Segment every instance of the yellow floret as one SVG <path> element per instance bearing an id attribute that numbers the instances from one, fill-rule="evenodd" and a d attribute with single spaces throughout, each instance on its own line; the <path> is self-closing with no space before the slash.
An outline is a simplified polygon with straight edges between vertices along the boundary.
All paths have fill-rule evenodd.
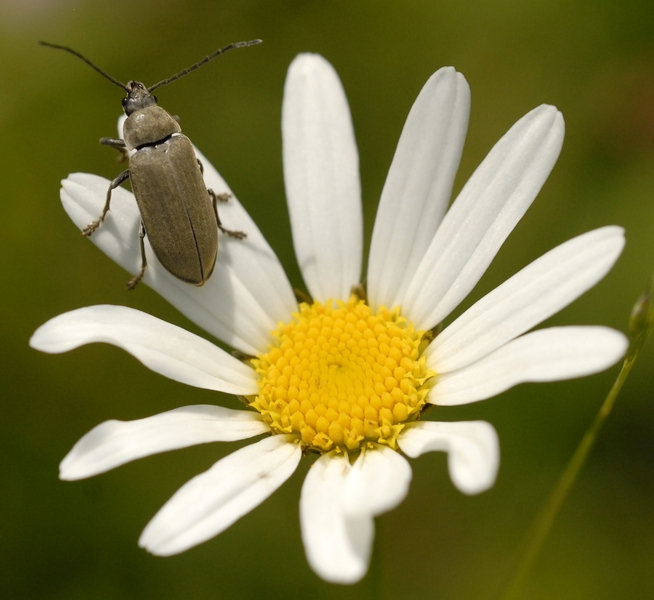
<path id="1" fill-rule="evenodd" d="M 259 411 L 274 433 L 295 433 L 303 447 L 321 452 L 337 451 L 358 452 L 365 443 L 376 442 L 396 448 L 397 437 L 406 423 L 416 419 L 425 403 L 428 390 L 425 383 L 436 374 L 427 369 L 422 353 L 424 331 L 416 331 L 397 309 L 390 310 L 383 306 L 375 315 L 365 302 L 353 296 L 347 302 L 301 303 L 291 322 L 279 326 L 273 334 L 278 342 L 252 361 L 258 375 L 259 394 L 249 399 L 251 407 Z"/>

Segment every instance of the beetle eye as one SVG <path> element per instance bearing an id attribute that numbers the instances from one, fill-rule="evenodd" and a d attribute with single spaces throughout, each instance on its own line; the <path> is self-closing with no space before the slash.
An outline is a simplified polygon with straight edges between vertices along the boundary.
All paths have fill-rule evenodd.
<path id="1" fill-rule="evenodd" d="M 121 104 L 123 108 L 126 106 L 128 98 L 126 97 L 121 100 Z"/>

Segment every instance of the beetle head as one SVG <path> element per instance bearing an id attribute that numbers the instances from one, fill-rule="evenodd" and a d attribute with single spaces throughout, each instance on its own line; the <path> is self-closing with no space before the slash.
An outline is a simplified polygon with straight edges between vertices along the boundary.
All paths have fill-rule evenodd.
<path id="1" fill-rule="evenodd" d="M 129 116 L 134 112 L 157 104 L 157 100 L 156 96 L 152 95 L 143 83 L 133 80 L 128 82 L 127 86 L 125 88 L 129 94 L 122 101 L 122 105 L 126 115 Z"/>

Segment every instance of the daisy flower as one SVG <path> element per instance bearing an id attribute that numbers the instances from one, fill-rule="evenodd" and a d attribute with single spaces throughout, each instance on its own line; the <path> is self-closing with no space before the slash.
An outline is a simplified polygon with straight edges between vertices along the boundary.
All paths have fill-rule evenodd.
<path id="1" fill-rule="evenodd" d="M 544 104 L 522 117 L 495 145 L 446 212 L 467 129 L 470 99 L 467 81 L 451 67 L 438 70 L 427 82 L 408 115 L 381 197 L 372 237 L 366 291 L 360 286 L 363 248 L 361 195 L 356 144 L 347 101 L 335 70 L 320 56 L 305 53 L 292 61 L 285 86 L 282 121 L 284 173 L 295 251 L 311 300 L 299 304 L 277 257 L 235 197 L 220 207 L 224 225 L 248 233 L 243 242 L 223 236 L 213 277 L 200 289 L 178 281 L 152 259 L 143 280 L 198 325 L 250 359 L 240 360 L 206 340 L 142 312 L 122 306 L 91 306 L 60 315 L 39 328 L 31 339 L 32 347 L 54 354 L 96 341 L 123 347 L 150 369 L 177 381 L 242 397 L 246 411 L 206 405 L 183 407 L 140 420 L 104 422 L 81 438 L 61 463 L 60 476 L 64 481 L 86 478 L 152 454 L 203 443 L 266 436 L 228 456 L 181 487 L 147 525 L 138 543 L 156 555 L 175 555 L 213 537 L 261 503 L 292 475 L 303 455 L 319 454 L 304 481 L 300 499 L 301 533 L 308 561 L 318 575 L 329 582 L 354 583 L 366 574 L 374 535 L 374 517 L 394 508 L 406 497 L 411 477 L 410 459 L 430 451 L 447 451 L 449 472 L 454 485 L 466 495 L 482 492 L 494 484 L 499 463 L 499 444 L 494 428 L 484 421 L 440 422 L 420 420 L 428 406 L 458 405 L 486 399 L 522 382 L 562 380 L 598 372 L 617 362 L 628 345 L 623 334 L 600 326 L 554 327 L 528 332 L 593 286 L 608 272 L 624 247 L 623 229 L 611 225 L 566 241 L 529 265 L 473 305 L 436 335 L 437 327 L 470 292 L 539 191 L 558 157 L 564 134 L 563 118 L 556 108 Z M 132 274 L 139 269 L 138 211 L 131 193 L 119 187 L 114 193 L 111 212 L 91 240 Z M 99 215 L 109 181 L 90 174 L 73 174 L 63 182 L 62 202 L 80 229 Z M 206 185 L 217 193 L 233 193 L 204 157 Z"/>

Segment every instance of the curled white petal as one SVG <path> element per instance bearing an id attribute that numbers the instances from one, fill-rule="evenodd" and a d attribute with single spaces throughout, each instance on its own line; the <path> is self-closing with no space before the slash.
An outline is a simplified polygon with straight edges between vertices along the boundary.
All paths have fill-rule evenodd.
<path id="1" fill-rule="evenodd" d="M 507 237 L 532 203 L 556 162 L 562 145 L 564 130 L 563 118 L 554 106 L 541 105 L 520 119 L 497 143 L 466 184 L 445 217 L 417 269 L 403 299 L 402 310 L 419 329 L 430 329 L 443 320 L 475 286 Z"/>
<path id="2" fill-rule="evenodd" d="M 627 352 L 628 340 L 623 334 L 605 327 L 579 327 L 551 328 L 531 332 L 511 341 L 480 360 L 466 367 L 440 376 L 429 394 L 429 402 L 439 405 L 458 405 L 489 398 L 521 383 L 563 380 L 597 373 L 615 364 Z"/>
<path id="3" fill-rule="evenodd" d="M 322 578 L 329 582 L 345 584 L 358 582 L 367 572 L 370 548 L 374 533 L 374 524 L 370 518 L 353 518 L 349 523 L 344 512 L 341 500 L 345 489 L 348 475 L 352 468 L 346 456 L 332 452 L 323 455 L 313 464 L 303 484 L 300 501 L 300 518 L 303 541 L 308 562 L 314 571 Z"/>
<path id="4" fill-rule="evenodd" d="M 275 435 L 237 451 L 219 461 L 207 471 L 193 478 L 178 490 L 160 510 L 145 528 L 139 540 L 139 545 L 156 555 L 167 556 L 182 552 L 219 534 L 266 499 L 292 475 L 298 464 L 302 453 L 299 445 L 293 443 L 291 436 Z"/>
<path id="5" fill-rule="evenodd" d="M 545 320 L 572 302 L 604 277 L 616 261 L 624 246 L 624 230 L 616 226 L 608 226 L 586 233 L 560 245 L 533 262 L 485 296 L 459 317 L 441 333 L 427 349 L 427 364 L 440 375 L 469 365 Z"/>
<path id="6" fill-rule="evenodd" d="M 126 422 L 111 420 L 98 425 L 80 439 L 60 464 L 60 478 L 64 480 L 77 480 L 93 476 L 140 458 L 167 451 L 210 442 L 241 440 L 268 432 L 269 428 L 258 413 L 228 409 L 211 405 L 184 406 L 151 417 Z"/>
<path id="7" fill-rule="evenodd" d="M 402 305 L 402 298 L 416 269 L 432 240 L 448 205 L 466 134 L 470 107 L 470 91 L 465 78 L 452 67 L 444 67 L 429 78 L 412 107 L 402 132 L 382 193 L 373 229 L 367 278 L 368 299 L 375 310 L 381 305 L 389 307 Z"/>
<path id="8" fill-rule="evenodd" d="M 358 155 L 349 108 L 342 85 L 333 67 L 321 56 L 314 54 L 300 54 L 290 65 L 285 85 L 282 119 L 284 176 L 295 251 L 305 281 L 312 296 L 319 301 L 349 297 L 352 286 L 360 282 L 363 242 L 361 196 Z"/>
<path id="9" fill-rule="evenodd" d="M 153 254 L 146 236 L 145 242 L 148 264 L 143 281 L 158 292 L 189 318 L 204 329 L 230 345 L 246 353 L 255 354 L 266 349 L 272 340 L 270 333 L 280 320 L 286 320 L 297 307 L 290 285 L 277 258 L 250 217 L 233 196 L 228 202 L 220 203 L 219 209 L 223 225 L 229 229 L 243 231 L 248 235 L 245 240 L 233 239 L 221 234 L 217 262 L 211 279 L 201 288 L 179 281 L 164 269 Z M 133 195 L 121 187 L 113 191 L 110 211 L 105 220 L 90 238 L 102 251 L 133 275 L 140 270 L 141 260 L 138 233 L 140 217 Z M 100 215 L 109 184 L 108 180 L 94 175 L 75 173 L 62 182 L 61 198 L 63 206 L 75 224 L 81 229 Z M 223 180 L 200 153 L 196 152 L 199 159 L 203 161 L 205 183 L 218 194 L 231 192 Z"/>
<path id="10" fill-rule="evenodd" d="M 36 330 L 29 343 L 33 348 L 50 353 L 62 353 L 88 343 L 103 342 L 115 345 L 124 349 L 152 370 L 176 381 L 203 388 L 239 395 L 255 394 L 258 389 L 254 370 L 210 342 L 180 328 L 140 311 L 121 306 L 100 305 L 78 309 L 55 317 Z"/>
<path id="11" fill-rule="evenodd" d="M 482 421 L 458 422 L 427 422 L 423 421 L 409 425 L 403 431 L 398 439 L 398 444 L 403 452 L 413 458 L 430 451 L 444 451 L 448 453 L 448 465 L 450 476 L 455 486 L 462 492 L 468 494 L 477 494 L 490 488 L 494 484 L 499 466 L 499 441 L 496 431 L 489 423 Z"/>
<path id="12" fill-rule="evenodd" d="M 361 453 L 353 466 L 344 455 L 334 452 L 321 456 L 312 467 L 303 485 L 300 503 L 300 514 L 303 540 L 308 561 L 316 573 L 327 581 L 344 584 L 355 583 L 364 576 L 368 568 L 374 535 L 374 517 L 395 508 L 406 496 L 412 474 L 408 462 L 397 452 L 385 446 L 377 445 Z"/>
<path id="13" fill-rule="evenodd" d="M 403 501 L 407 494 L 412 476 L 412 472 L 408 462 L 397 452 L 387 446 L 375 444 L 374 449 L 367 449 L 361 452 L 348 475 L 342 499 L 344 509 L 349 516 L 371 517 L 376 516 L 393 509 Z"/>

